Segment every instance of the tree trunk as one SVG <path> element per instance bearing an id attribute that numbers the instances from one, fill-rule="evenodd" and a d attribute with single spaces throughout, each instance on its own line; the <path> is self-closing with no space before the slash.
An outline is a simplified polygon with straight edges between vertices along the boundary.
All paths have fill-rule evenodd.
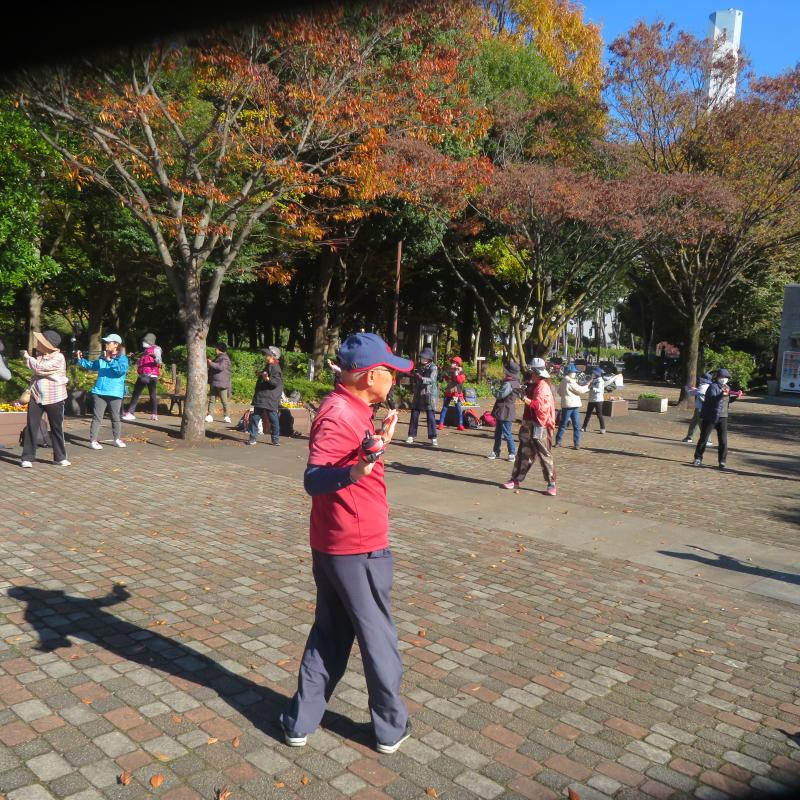
<path id="1" fill-rule="evenodd" d="M 314 293 L 312 308 L 312 319 L 313 331 L 312 354 L 316 375 L 322 368 L 328 342 L 327 332 L 328 324 L 328 297 L 333 277 L 335 260 L 335 254 L 330 247 L 325 247 L 322 251 L 319 258 L 319 278 Z"/>
<path id="2" fill-rule="evenodd" d="M 36 347 L 36 343 L 33 337 L 34 330 L 41 332 L 41 314 L 43 303 L 43 298 L 36 287 L 32 287 L 30 293 L 28 315 L 28 351 L 32 351 Z"/>
<path id="3" fill-rule="evenodd" d="M 185 327 L 187 350 L 187 373 L 186 396 L 181 427 L 181 436 L 186 443 L 194 445 L 202 443 L 205 439 L 205 422 L 207 391 L 207 367 L 206 354 L 207 330 L 199 320 L 191 320 Z"/>
<path id="4" fill-rule="evenodd" d="M 700 340 L 703 324 L 703 320 L 694 316 L 688 320 L 687 335 L 686 340 L 687 344 L 684 362 L 684 379 L 679 402 L 683 400 L 685 408 L 692 408 L 694 404 L 694 398 L 690 395 L 686 395 L 685 386 L 696 387 L 697 368 L 700 352 Z"/>
<path id="5" fill-rule="evenodd" d="M 89 310 L 87 332 L 89 337 L 88 346 L 86 353 L 89 358 L 97 358 L 102 350 L 101 340 L 103 321 L 113 296 L 113 290 L 111 284 L 102 283 L 94 294 L 94 298 Z"/>
<path id="6" fill-rule="evenodd" d="M 475 300 L 473 292 L 467 288 L 464 291 L 458 323 L 459 353 L 464 362 L 471 362 L 473 359 L 472 338 L 475 304 Z"/>

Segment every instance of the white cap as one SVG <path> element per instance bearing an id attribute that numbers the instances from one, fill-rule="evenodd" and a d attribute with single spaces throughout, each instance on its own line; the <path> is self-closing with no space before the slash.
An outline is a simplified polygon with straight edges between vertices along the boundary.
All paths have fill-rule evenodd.
<path id="1" fill-rule="evenodd" d="M 536 357 L 538 358 L 533 358 L 530 364 L 530 369 L 542 370 L 546 368 L 546 364 L 544 359 Z"/>
<path id="2" fill-rule="evenodd" d="M 102 341 L 107 342 L 114 342 L 122 345 L 122 338 L 117 334 L 112 333 L 107 336 L 102 338 Z"/>

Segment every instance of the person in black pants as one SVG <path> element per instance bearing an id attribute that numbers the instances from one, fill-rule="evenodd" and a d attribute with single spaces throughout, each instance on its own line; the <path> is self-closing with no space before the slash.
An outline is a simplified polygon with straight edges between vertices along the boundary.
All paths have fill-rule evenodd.
<path id="1" fill-rule="evenodd" d="M 420 415 L 426 413 L 428 439 L 432 447 L 438 445 L 435 411 L 438 404 L 438 368 L 434 361 L 433 351 L 429 348 L 425 348 L 420 352 L 418 366 L 412 375 L 413 381 L 413 394 L 411 415 L 406 443 L 412 444 L 417 434 Z"/>
<path id="2" fill-rule="evenodd" d="M 251 412 L 248 445 L 253 445 L 257 444 L 258 428 L 258 420 L 260 416 L 265 431 L 269 421 L 271 444 L 275 446 L 279 445 L 280 432 L 279 417 L 280 404 L 284 386 L 281 369 L 279 363 L 281 352 L 279 348 L 273 346 L 262 351 L 266 361 L 265 368 L 259 373 L 250 410 Z"/>
<path id="3" fill-rule="evenodd" d="M 59 349 L 61 338 L 57 332 L 50 330 L 35 333 L 37 356 L 31 356 L 24 350 L 22 356 L 33 375 L 31 384 L 21 460 L 21 468 L 31 468 L 36 455 L 37 443 L 43 415 L 47 416 L 50 427 L 54 461 L 56 465 L 64 467 L 71 465 L 67 459 L 63 429 L 64 405 L 67 395 L 66 361 Z"/>
<path id="4" fill-rule="evenodd" d="M 714 382 L 710 384 L 705 394 L 702 407 L 700 412 L 701 424 L 700 438 L 694 454 L 694 466 L 702 466 L 702 461 L 706 446 L 712 430 L 716 429 L 718 438 L 718 463 L 721 470 L 726 469 L 727 447 L 727 427 L 729 408 L 729 404 L 742 396 L 742 391 L 731 391 L 728 385 L 731 376 L 727 369 L 720 369 L 716 374 Z"/>

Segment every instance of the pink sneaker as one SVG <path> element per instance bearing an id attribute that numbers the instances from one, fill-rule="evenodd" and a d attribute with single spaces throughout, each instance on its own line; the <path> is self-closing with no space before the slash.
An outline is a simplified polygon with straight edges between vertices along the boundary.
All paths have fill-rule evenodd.
<path id="1" fill-rule="evenodd" d="M 548 484 L 546 491 L 546 494 L 552 496 L 556 496 L 557 492 L 556 485 L 554 484 Z"/>
<path id="2" fill-rule="evenodd" d="M 509 489 L 515 489 L 519 487 L 519 482 L 518 482 L 514 480 L 510 480 L 502 485 L 502 488 Z"/>

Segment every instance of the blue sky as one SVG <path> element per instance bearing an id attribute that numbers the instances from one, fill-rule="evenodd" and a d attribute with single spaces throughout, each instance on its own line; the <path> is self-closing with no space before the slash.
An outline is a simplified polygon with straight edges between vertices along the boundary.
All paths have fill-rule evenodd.
<path id="1" fill-rule="evenodd" d="M 585 18 L 600 24 L 606 45 L 640 19 L 651 22 L 659 19 L 676 22 L 677 27 L 702 38 L 708 34 L 709 16 L 713 11 L 733 7 L 743 11 L 742 34 L 742 47 L 747 54 L 757 75 L 774 75 L 794 66 L 800 59 L 800 0 L 744 0 L 738 3 L 730 2 L 715 3 L 695 0 L 591 0 L 577 0 L 585 7 Z"/>

